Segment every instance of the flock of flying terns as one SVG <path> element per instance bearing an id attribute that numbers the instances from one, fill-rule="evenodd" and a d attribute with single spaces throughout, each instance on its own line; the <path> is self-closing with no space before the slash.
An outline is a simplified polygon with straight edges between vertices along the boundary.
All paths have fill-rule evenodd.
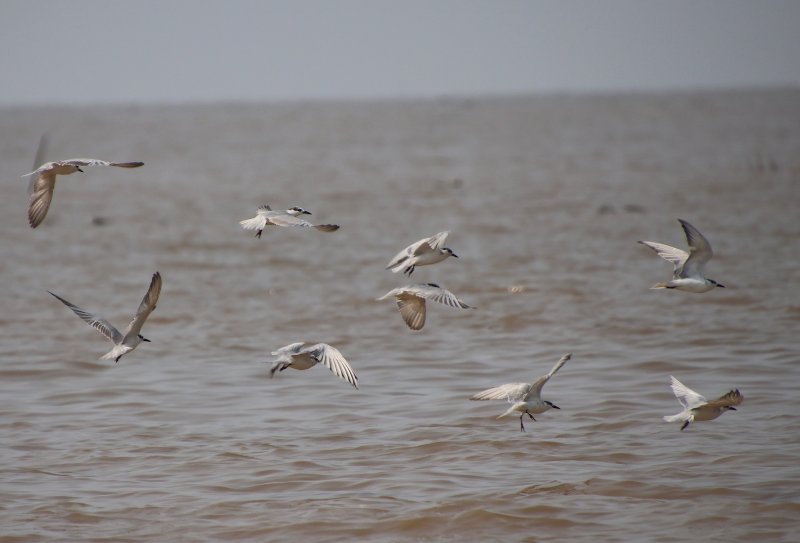
<path id="1" fill-rule="evenodd" d="M 725 286 L 704 276 L 704 267 L 714 254 L 709 242 L 697 229 L 685 220 L 678 219 L 686 236 L 689 251 L 650 241 L 639 241 L 675 266 L 671 281 L 656 283 L 651 289 L 675 289 L 695 293 L 702 293 Z M 122 333 L 100 315 L 86 311 L 54 293 L 50 293 L 115 345 L 100 359 L 119 359 L 142 343 L 151 341 L 141 335 L 141 330 L 147 318 L 156 307 L 162 284 L 161 274 L 157 271 L 129 326 Z M 82 167 L 110 166 L 125 168 L 139 168 L 144 162 L 111 162 L 93 159 L 70 159 L 46 163 L 22 177 L 33 176 L 28 211 L 29 224 L 34 229 L 42 223 L 51 204 L 57 176 L 83 172 Z M 298 341 L 270 353 L 276 357 L 270 370 L 270 376 L 289 368 L 303 371 L 321 363 L 339 377 L 358 389 L 358 379 L 352 367 L 338 349 L 325 343 L 310 345 Z M 470 400 L 505 400 L 513 405 L 497 418 L 520 413 L 520 430 L 525 431 L 523 420 L 526 414 L 535 421 L 533 415 L 560 408 L 541 397 L 542 388 L 557 371 L 572 357 L 566 353 L 548 373 L 532 383 L 510 383 L 487 389 L 472 396 Z M 401 317 L 411 330 L 421 330 L 426 319 L 426 302 L 430 301 L 456 308 L 472 309 L 451 292 L 433 283 L 419 283 L 393 289 L 377 300 L 395 298 Z M 676 415 L 663 417 L 666 422 L 682 422 L 681 431 L 692 422 L 712 420 L 741 404 L 744 398 L 737 388 L 710 402 L 671 376 L 671 389 L 684 409 Z M 410 277 L 416 267 L 436 264 L 450 257 L 459 258 L 450 248 L 444 246 L 449 233 L 445 231 L 411 244 L 391 259 L 386 268 L 395 273 L 402 272 Z M 339 225 L 329 224 L 314 225 L 300 216 L 312 214 L 299 206 L 277 211 L 265 205 L 258 208 L 256 217 L 239 222 L 244 230 L 255 231 L 257 239 L 268 226 L 311 228 L 324 232 L 339 230 Z"/>

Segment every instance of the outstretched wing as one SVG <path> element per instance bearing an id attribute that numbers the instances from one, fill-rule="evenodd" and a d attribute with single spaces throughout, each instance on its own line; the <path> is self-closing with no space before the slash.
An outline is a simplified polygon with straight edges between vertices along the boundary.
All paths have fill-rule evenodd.
<path id="1" fill-rule="evenodd" d="M 524 399 L 526 400 L 534 394 L 539 395 L 544 385 L 567 361 L 571 359 L 572 354 L 568 353 L 561 357 L 548 374 L 541 377 L 533 384 Z"/>
<path id="2" fill-rule="evenodd" d="M 316 225 L 299 217 L 290 214 L 276 213 L 269 216 L 267 220 L 274 225 L 285 227 L 291 227 L 314 228 L 320 231 L 331 232 L 339 229 L 339 225 L 332 224 Z"/>
<path id="3" fill-rule="evenodd" d="M 719 398 L 715 400 L 709 402 L 705 405 L 712 407 L 726 407 L 737 406 L 741 404 L 743 400 L 743 396 L 738 389 L 730 391 Z"/>
<path id="4" fill-rule="evenodd" d="M 685 262 L 681 271 L 681 276 L 693 276 L 702 273 L 704 266 L 711 258 L 713 254 L 710 244 L 706 238 L 693 226 L 685 220 L 678 219 L 684 231 L 690 251 L 688 259 Z"/>
<path id="5" fill-rule="evenodd" d="M 159 272 L 155 272 L 152 277 L 148 290 L 142 300 L 135 316 L 127 328 L 124 335 L 126 336 L 139 334 L 144 323 L 152 311 L 156 308 L 156 304 L 159 297 L 162 284 L 162 280 Z"/>
<path id="6" fill-rule="evenodd" d="M 638 242 L 648 247 L 657 253 L 662 258 L 672 263 L 674 267 L 674 274 L 677 276 L 685 262 L 689 257 L 689 253 L 680 249 L 662 243 L 647 241 L 640 241 Z"/>
<path id="7" fill-rule="evenodd" d="M 289 214 L 277 213 L 268 218 L 269 222 L 275 225 L 285 227 L 299 227 L 310 228 L 314 226 L 312 223 L 298 217 Z"/>
<path id="8" fill-rule="evenodd" d="M 341 227 L 340 226 L 335 224 L 324 224 L 320 225 L 314 225 L 313 227 L 318 230 L 320 231 L 327 232 L 332 232 L 337 230 Z"/>
<path id="9" fill-rule="evenodd" d="M 29 224 L 33 229 L 40 225 L 45 218 L 52 200 L 56 178 L 56 175 L 51 171 L 44 171 L 38 175 L 33 182 L 33 189 L 29 200 L 28 215 Z"/>
<path id="10" fill-rule="evenodd" d="M 106 319 L 99 315 L 91 313 L 83 309 L 76 306 L 70 302 L 49 291 L 48 292 L 53 296 L 59 300 L 65 305 L 71 309 L 74 313 L 91 326 L 100 332 L 106 338 L 116 344 L 122 341 L 123 337 L 117 329 L 109 323 Z"/>
<path id="11" fill-rule="evenodd" d="M 339 350 L 332 346 L 324 343 L 320 343 L 305 349 L 322 364 L 326 366 L 330 371 L 340 378 L 348 382 L 358 389 L 358 380 L 355 372 Z"/>
<path id="12" fill-rule="evenodd" d="M 403 291 L 397 294 L 397 306 L 404 321 L 411 330 L 419 330 L 424 326 L 426 317 L 426 304 L 425 299 L 409 292 Z"/>
<path id="13" fill-rule="evenodd" d="M 302 349 L 306 342 L 296 342 L 291 344 L 290 344 L 269 353 L 274 356 L 284 356 L 289 355 L 296 354 Z"/>
<path id="14" fill-rule="evenodd" d="M 96 159 L 79 158 L 75 159 L 70 159 L 59 162 L 76 166 L 81 167 L 111 166 L 125 168 L 135 168 L 143 166 L 144 162 L 112 162 Z"/>
<path id="15" fill-rule="evenodd" d="M 465 309 L 472 308 L 458 298 L 451 292 L 441 287 L 431 284 L 420 286 L 418 290 L 419 294 L 429 300 L 452 307 Z"/>
<path id="16" fill-rule="evenodd" d="M 531 383 L 508 383 L 479 392 L 470 397 L 470 400 L 480 401 L 487 400 L 506 400 L 513 403 L 520 401 L 527 395 L 531 387 Z"/>
<path id="17" fill-rule="evenodd" d="M 671 376 L 671 389 L 678 400 L 685 409 L 691 409 L 706 403 L 706 398 L 684 385 L 673 376 Z"/>

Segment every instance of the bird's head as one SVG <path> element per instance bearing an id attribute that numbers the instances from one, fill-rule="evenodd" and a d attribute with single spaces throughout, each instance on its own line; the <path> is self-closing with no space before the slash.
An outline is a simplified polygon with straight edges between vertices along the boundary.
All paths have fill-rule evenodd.
<path id="1" fill-rule="evenodd" d="M 141 341 L 146 342 L 150 342 L 152 341 L 144 337 L 140 334 L 138 336 Z"/>
<path id="2" fill-rule="evenodd" d="M 308 211 L 300 207 L 295 207 L 290 208 L 286 210 L 288 214 L 295 216 L 306 214 L 311 215 L 311 212 Z"/>
<path id="3" fill-rule="evenodd" d="M 722 288 L 726 288 L 724 284 L 719 283 L 714 280 L 710 279 L 708 279 L 709 282 L 717 287 Z"/>
<path id="4" fill-rule="evenodd" d="M 443 247 L 441 250 L 442 253 L 453 257 L 458 258 L 458 257 L 451 249 L 447 247 Z"/>

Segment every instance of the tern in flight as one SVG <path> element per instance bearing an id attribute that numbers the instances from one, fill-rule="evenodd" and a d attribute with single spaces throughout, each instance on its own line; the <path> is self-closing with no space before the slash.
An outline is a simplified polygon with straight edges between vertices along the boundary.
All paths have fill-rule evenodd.
<path id="1" fill-rule="evenodd" d="M 147 318 L 156 307 L 162 284 L 161 274 L 157 271 L 153 276 L 147 292 L 141 302 L 135 316 L 123 333 L 118 330 L 100 315 L 91 313 L 50 292 L 56 298 L 68 307 L 78 316 L 114 344 L 113 349 L 99 359 L 114 359 L 117 363 L 121 357 L 134 349 L 142 342 L 150 342 L 150 340 L 143 337 L 140 332 Z"/>
<path id="2" fill-rule="evenodd" d="M 664 244 L 648 241 L 638 241 L 642 244 L 652 249 L 661 257 L 674 265 L 673 277 L 671 281 L 657 283 L 650 289 L 676 289 L 696 293 L 704 293 L 717 287 L 726 288 L 713 279 L 705 278 L 704 273 L 705 264 L 713 257 L 713 252 L 707 239 L 693 226 L 685 220 L 678 219 L 684 231 L 689 247 L 689 252 Z"/>
<path id="3" fill-rule="evenodd" d="M 28 219 L 31 227 L 35 228 L 41 224 L 47 213 L 52 200 L 57 175 L 67 175 L 77 172 L 83 172 L 82 167 L 109 166 L 124 168 L 137 168 L 143 166 L 144 162 L 110 162 L 102 160 L 78 158 L 45 163 L 32 172 L 21 177 L 35 176 L 28 208 Z"/>
<path id="4" fill-rule="evenodd" d="M 506 400 L 512 404 L 498 419 L 517 412 L 520 412 L 520 422 L 521 432 L 525 431 L 523 417 L 527 414 L 531 420 L 536 420 L 532 415 L 543 413 L 551 409 L 561 409 L 551 402 L 541 398 L 541 392 L 543 387 L 549 380 L 571 357 L 571 352 L 561 357 L 548 374 L 541 377 L 533 383 L 510 383 L 487 389 L 472 396 L 469 400 Z"/>

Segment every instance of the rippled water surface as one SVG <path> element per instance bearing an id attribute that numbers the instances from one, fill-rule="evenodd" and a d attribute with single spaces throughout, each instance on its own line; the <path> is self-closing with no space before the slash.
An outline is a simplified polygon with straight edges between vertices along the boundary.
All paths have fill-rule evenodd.
<path id="1" fill-rule="evenodd" d="M 607 97 L 561 97 L 413 102 L 0 110 L 0 541 L 577 541 L 685 540 L 796 541 L 800 528 L 800 91 Z M 442 230 L 452 230 L 448 244 L 461 257 L 416 270 L 412 280 L 441 283 L 477 310 L 429 307 L 426 327 L 416 334 L 405 327 L 393 303 L 374 299 L 406 281 L 382 268 L 404 245 Z M 670 275 L 670 265 L 635 242 L 644 239 L 685 246 L 677 218 L 688 219 L 709 238 L 716 252 L 707 274 L 729 287 L 700 295 L 648 289 Z M 26 226 L 26 173 L 41 133 L 50 133 L 48 160 L 77 156 L 146 162 L 140 170 L 95 169 L 60 179 L 49 215 L 38 230 Z M 125 327 L 156 269 L 164 278 L 161 300 L 142 331 L 151 340 L 117 363 L 96 360 L 110 345 L 46 292 L 50 290 Z M 544 389 L 544 396 L 561 407 L 530 420 L 521 434 L 516 416 L 497 420 L 505 402 L 469 402 L 469 395 L 499 383 L 535 380 L 567 351 L 574 356 Z M 359 373 L 358 391 L 320 367 L 268 376 L 269 351 L 293 341 L 323 341 L 338 346 Z M 682 431 L 660 419 L 680 409 L 668 386 L 670 374 L 711 398 L 738 387 L 746 398 L 739 410 Z M 269 230 L 260 241 L 237 226 L 261 204 L 307 207 L 316 222 L 341 224 L 339 232 Z"/>

